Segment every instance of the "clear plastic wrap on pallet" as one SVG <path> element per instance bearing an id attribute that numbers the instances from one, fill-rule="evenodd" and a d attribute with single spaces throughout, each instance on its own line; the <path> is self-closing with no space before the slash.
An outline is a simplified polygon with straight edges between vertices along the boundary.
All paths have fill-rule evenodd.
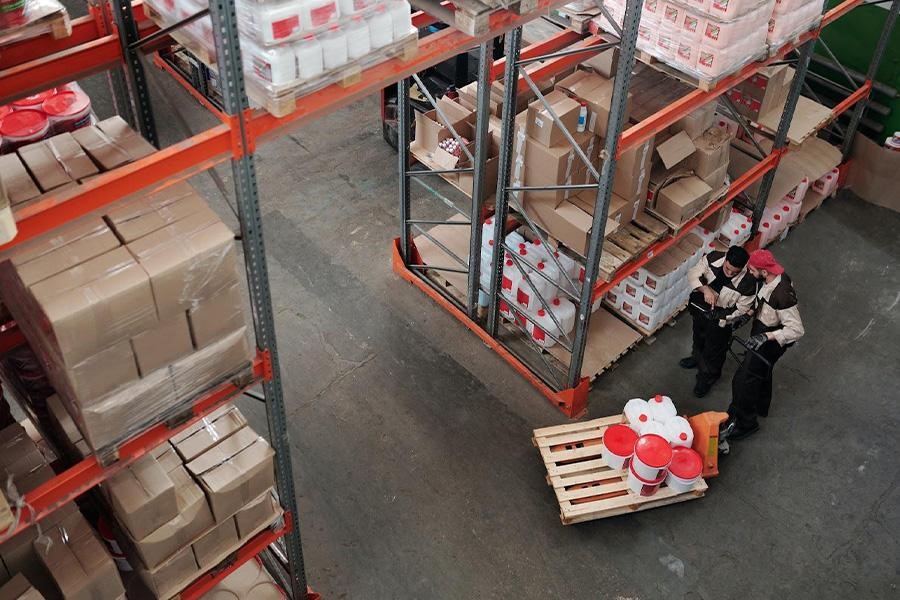
<path id="1" fill-rule="evenodd" d="M 701 2 L 677 2 L 670 0 L 644 0 L 636 47 L 670 66 L 701 80 L 709 80 L 732 72 L 741 66 L 758 58 L 765 52 L 769 21 L 775 0 L 750 0 L 742 2 L 716 0 Z M 624 2 L 614 0 L 606 5 L 614 21 L 621 27 L 624 20 Z M 614 32 L 614 27 L 604 16 L 598 22 L 601 28 Z"/>
<path id="2" fill-rule="evenodd" d="M 774 10 L 769 22 L 768 29 L 767 41 L 770 46 L 778 47 L 800 34 L 804 33 L 820 22 L 823 8 L 824 0 L 776 0 Z"/>
<path id="3" fill-rule="evenodd" d="M 67 20 L 68 14 L 66 9 L 58 0 L 1 0 L 0 5 L 0 43 L 4 44 L 44 34 L 53 31 L 53 24 L 50 19 L 56 16 Z M 44 26 L 38 25 L 38 21 L 46 21 Z"/>

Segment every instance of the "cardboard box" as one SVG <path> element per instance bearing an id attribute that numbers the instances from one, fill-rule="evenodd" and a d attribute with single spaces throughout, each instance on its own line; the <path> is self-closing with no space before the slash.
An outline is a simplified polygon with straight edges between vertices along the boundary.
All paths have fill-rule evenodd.
<path id="1" fill-rule="evenodd" d="M 714 125 L 716 108 L 716 101 L 711 101 L 696 109 L 684 117 L 675 122 L 669 129 L 671 133 L 675 134 L 683 131 L 692 139 L 698 138 L 711 127 Z"/>
<path id="2" fill-rule="evenodd" d="M 617 73 L 619 57 L 619 47 L 613 47 L 603 51 L 584 61 L 582 65 L 589 67 L 596 73 L 601 76 L 610 79 L 615 77 Z"/>
<path id="3" fill-rule="evenodd" d="M 712 189 L 696 176 L 689 176 L 677 180 L 663 187 L 657 196 L 654 208 L 655 212 L 677 225 L 691 218 L 708 203 Z"/>
<path id="4" fill-rule="evenodd" d="M 700 178 L 708 177 L 728 164 L 729 157 L 731 136 L 725 128 L 712 127 L 701 136 L 693 140 L 694 150 L 686 163 L 694 172 Z"/>
<path id="5" fill-rule="evenodd" d="M 187 312 L 191 336 L 194 346 L 199 349 L 203 348 L 217 340 L 245 325 L 245 319 L 240 284 L 236 283 L 221 290 L 210 298 L 199 302 Z"/>
<path id="6" fill-rule="evenodd" d="M 526 135 L 545 146 L 555 146 L 568 143 L 562 129 L 552 117 L 544 104 L 541 100 L 537 100 L 528 105 L 526 123 Z M 555 114 L 568 132 L 575 132 L 577 128 L 580 104 L 560 90 L 555 90 L 544 96 Z"/>
<path id="7" fill-rule="evenodd" d="M 214 411 L 187 429 L 172 437 L 171 441 L 176 451 L 186 463 L 191 461 L 211 448 L 221 441 L 229 437 L 247 425 L 247 421 L 240 411 L 234 406 L 229 404 Z"/>
<path id="8" fill-rule="evenodd" d="M 164 563 L 152 569 L 144 569 L 137 567 L 136 571 L 143 582 L 156 598 L 171 598 L 201 574 L 191 547 L 186 546 Z"/>
<path id="9" fill-rule="evenodd" d="M 552 200 L 537 200 L 526 203 L 526 210 L 534 221 L 554 238 L 581 256 L 585 256 L 589 239 L 593 224 L 593 217 L 577 206 L 568 201 L 564 201 L 558 205 Z M 617 229 L 620 224 L 607 218 L 604 236 L 609 235 Z"/>
<path id="10" fill-rule="evenodd" d="M 268 443 L 249 428 L 244 427 L 189 463 L 186 467 L 203 489 L 207 496 L 215 519 L 220 522 L 229 518 L 263 492 L 274 486 L 274 477 L 273 452 Z"/>
<path id="11" fill-rule="evenodd" d="M 263 566 L 260 561 L 250 560 L 239 567 L 213 588 L 207 595 L 210 600 L 230 598 L 253 600 L 278 600 L 283 598 L 283 593 Z"/>
<path id="12" fill-rule="evenodd" d="M 279 511 L 279 507 L 272 491 L 268 490 L 258 498 L 247 505 L 237 512 L 234 517 L 239 539 L 244 542 L 258 530 L 263 527 L 273 522 Z"/>
<path id="13" fill-rule="evenodd" d="M 646 198 L 647 187 L 648 187 L 655 140 L 651 138 L 623 153 L 617 162 L 613 183 L 613 192 L 626 199 L 636 199 L 642 201 Z"/>
<path id="14" fill-rule="evenodd" d="M 108 210 L 106 217 L 118 237 L 125 243 L 131 242 L 180 220 L 197 213 L 205 215 L 207 223 L 211 224 L 219 220 L 203 199 L 194 190 L 192 186 L 185 182 L 180 182 L 148 194 L 143 192 L 132 195 L 118 203 Z"/>
<path id="15" fill-rule="evenodd" d="M 46 402 L 50 419 L 56 426 L 57 435 L 71 449 L 76 446 L 78 442 L 83 442 L 83 437 L 72 418 L 69 414 L 61 400 L 57 394 L 53 394 L 48 398 Z"/>
<path id="16" fill-rule="evenodd" d="M 38 592 L 24 575 L 20 574 L 15 574 L 9 581 L 0 587 L 0 600 L 43 600 L 44 596 Z"/>
<path id="17" fill-rule="evenodd" d="M 448 119 L 450 123 L 455 125 L 463 122 L 474 123 L 475 117 L 473 111 L 459 103 L 445 97 L 441 97 L 437 101 L 436 105 L 444 116 Z"/>
<path id="18" fill-rule="evenodd" d="M 762 68 L 750 77 L 727 92 L 727 97 L 733 101 L 739 113 L 753 120 L 758 120 L 759 116 L 774 110 L 780 112 L 786 100 L 793 71 L 788 65 L 779 65 Z"/>
<path id="19" fill-rule="evenodd" d="M 18 155 L 13 153 L 0 156 L 0 173 L 2 173 L 2 185 L 12 208 L 40 196 L 41 192 L 32 179 Z"/>
<path id="20" fill-rule="evenodd" d="M 47 248 L 46 252 L 27 262 L 20 261 L 17 254 L 12 260 L 16 265 L 20 277 L 24 286 L 30 286 L 59 273 L 81 264 L 116 248 L 120 245 L 118 240 L 109 228 L 101 224 L 96 230 L 67 244 L 53 248 Z"/>
<path id="21" fill-rule="evenodd" d="M 60 358 L 65 365 L 72 366 L 120 341 L 155 326 L 157 321 L 150 282 L 145 271 L 138 265 L 125 248 L 117 248 L 81 264 L 79 268 L 62 272 L 31 286 L 31 290 L 50 328 Z"/>
<path id="22" fill-rule="evenodd" d="M 236 261 L 234 247 L 234 235 L 229 228 L 219 221 L 210 225 L 202 214 L 194 214 L 128 244 L 128 248 L 143 269 L 148 274 L 160 321 L 191 309 L 195 303 L 211 297 L 215 292 L 237 282 Z"/>
<path id="23" fill-rule="evenodd" d="M 237 548 L 239 544 L 235 521 L 230 518 L 220 523 L 192 544 L 195 558 L 201 570 L 206 570 L 214 566 L 224 558 L 231 551 Z"/>
<path id="24" fill-rule="evenodd" d="M 608 219 L 620 224 L 628 223 L 632 218 L 632 204 L 614 193 L 610 196 L 610 202 L 607 215 Z M 595 191 L 588 190 L 575 195 L 569 201 L 589 215 L 594 215 L 595 204 L 597 195 Z"/>
<path id="25" fill-rule="evenodd" d="M 54 528 L 43 531 L 52 540 L 49 544 L 39 541 L 34 541 L 34 548 L 40 561 L 49 573 L 51 578 L 64 598 L 74 600 L 90 600 L 96 598 L 118 598 L 124 594 L 124 588 L 115 564 L 89 524 L 79 512 L 75 512 Z"/>
<path id="26" fill-rule="evenodd" d="M 173 317 L 159 323 L 152 329 L 143 332 L 132 338 L 130 342 L 139 371 L 143 375 L 172 364 L 180 358 L 189 354 L 194 350 L 186 313 L 180 313 Z"/>
<path id="27" fill-rule="evenodd" d="M 174 470 L 183 466 L 183 461 L 169 442 L 168 442 L 159 446 L 153 453 L 153 455 L 165 472 L 170 473 Z"/>
<path id="28" fill-rule="evenodd" d="M 193 398 L 201 391 L 209 388 L 236 374 L 250 365 L 251 355 L 246 336 L 246 328 L 243 327 L 214 343 L 182 358 L 171 365 L 169 369 L 174 383 L 176 397 L 179 401 Z"/>
<path id="29" fill-rule="evenodd" d="M 731 212 L 731 204 L 728 204 L 700 223 L 700 227 L 701 227 L 709 231 L 718 231 L 723 226 L 730 216 Z M 709 186 L 714 190 L 719 189 Z"/>
<path id="30" fill-rule="evenodd" d="M 604 138 L 607 134 L 608 119 L 614 87 L 614 80 L 603 77 L 592 71 L 578 71 L 557 84 L 558 88 L 586 102 L 589 110 L 587 130 Z M 633 95 L 629 92 L 626 104 L 624 118 L 627 122 Z"/>
<path id="31" fill-rule="evenodd" d="M 1 253 L 4 260 L 8 259 L 15 265 L 21 265 L 34 260 L 48 253 L 86 237 L 101 234 L 109 229 L 102 219 L 94 216 L 89 216 L 60 226 L 53 231 L 53 235 L 47 235 L 36 237 L 18 244 L 12 250 Z"/>
<path id="32" fill-rule="evenodd" d="M 178 512 L 175 517 L 140 540 L 130 540 L 145 567 L 149 569 L 154 569 L 168 560 L 182 549 L 189 546 L 194 540 L 214 526 L 213 517 L 204 493 L 187 472 L 184 467 L 180 465 L 167 474 L 174 485 Z"/>
<path id="33" fill-rule="evenodd" d="M 553 147 L 548 147 L 528 137 L 524 128 L 525 115 L 520 115 L 517 119 L 517 129 L 514 141 L 514 152 L 512 170 L 512 186 L 551 186 L 584 183 L 588 167 L 569 144 Z M 577 190 L 528 191 L 525 195 L 525 204 L 530 200 L 553 200 L 558 203 L 575 194 Z M 575 132 L 573 137 L 587 157 L 596 163 L 591 155 L 599 152 L 599 144 L 590 145 L 593 138 L 592 134 Z"/>
<path id="34" fill-rule="evenodd" d="M 900 193 L 885 193 L 885 190 L 896 190 L 896 181 L 897 175 L 900 171 L 900 153 L 886 148 L 872 141 L 863 135 L 858 133 L 855 137 L 852 149 L 852 160 L 848 178 L 848 185 L 854 193 L 867 202 L 890 209 L 896 212 L 900 212 Z"/>
<path id="35" fill-rule="evenodd" d="M 728 172 L 728 163 L 721 165 L 721 166 L 707 175 L 700 178 L 713 190 L 713 195 L 725 185 Z"/>
<path id="36" fill-rule="evenodd" d="M 107 481 L 104 486 L 117 519 L 128 531 L 134 539 L 142 539 L 176 517 L 179 513 L 174 483 L 152 455 L 145 455 Z"/>
<path id="37" fill-rule="evenodd" d="M 88 401 L 102 396 L 128 383 L 137 379 L 139 375 L 131 345 L 128 340 L 111 345 L 107 348 L 69 368 L 64 367 L 60 369 L 66 380 L 66 386 L 63 393 L 75 398 L 84 399 Z"/>
<path id="38" fill-rule="evenodd" d="M 135 161 L 156 151 L 152 145 L 131 129 L 121 117 L 115 116 L 104 120 L 93 126 L 76 130 L 71 134 L 84 150 L 104 171 L 111 170 L 127 163 Z"/>
<path id="39" fill-rule="evenodd" d="M 664 141 L 657 143 L 656 148 L 656 154 L 659 158 L 662 166 L 667 170 L 672 170 L 680 167 L 686 159 L 692 155 L 695 150 L 695 146 L 688 134 L 682 131 L 673 135 Z"/>
<path id="40" fill-rule="evenodd" d="M 484 166 L 484 186 L 481 200 L 483 201 L 494 195 L 495 195 L 498 176 L 499 158 L 499 144 L 495 135 L 489 136 L 489 145 L 487 157 Z M 474 173 L 460 173 L 458 176 L 458 186 L 462 192 L 471 198 L 473 193 L 474 179 Z"/>
<path id="41" fill-rule="evenodd" d="M 85 153 L 73 136 L 69 133 L 63 133 L 40 142 L 19 148 L 18 152 L 21 158 L 43 191 L 48 191 L 69 183 L 76 182 L 99 173 L 97 167 Z"/>

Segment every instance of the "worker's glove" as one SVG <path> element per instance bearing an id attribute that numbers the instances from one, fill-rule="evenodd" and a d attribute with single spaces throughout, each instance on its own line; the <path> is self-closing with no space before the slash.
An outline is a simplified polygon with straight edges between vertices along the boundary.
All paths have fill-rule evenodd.
<path id="1" fill-rule="evenodd" d="M 747 347 L 751 350 L 757 350 L 768 341 L 768 336 L 764 333 L 760 333 L 750 337 L 747 342 Z"/>
<path id="2" fill-rule="evenodd" d="M 731 322 L 732 331 L 736 331 L 743 327 L 744 325 L 752 319 L 752 316 L 748 314 L 745 314 L 738 317 Z"/>
<path id="3" fill-rule="evenodd" d="M 706 318 L 711 321 L 719 321 L 725 317 L 725 313 L 726 309 L 719 307 L 709 309 L 703 313 Z"/>

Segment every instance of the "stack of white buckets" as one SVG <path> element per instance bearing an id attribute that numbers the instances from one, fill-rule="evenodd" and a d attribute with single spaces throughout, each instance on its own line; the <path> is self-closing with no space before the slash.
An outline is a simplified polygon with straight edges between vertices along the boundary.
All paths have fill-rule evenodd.
<path id="1" fill-rule="evenodd" d="M 537 345 L 547 348 L 552 346 L 574 329 L 576 311 L 575 305 L 560 293 L 563 288 L 574 295 L 580 291 L 580 279 L 583 275 L 583 267 L 570 257 L 544 245 L 538 238 L 530 242 L 517 232 L 511 232 L 505 236 L 506 248 L 515 249 L 520 259 L 516 261 L 509 256 L 509 250 L 504 250 L 501 286 L 502 299 L 499 303 L 499 312 L 504 319 L 515 322 L 526 329 L 529 335 Z M 482 227 L 482 242 L 480 260 L 480 283 L 479 306 L 488 307 L 492 260 L 495 247 L 493 218 L 487 218 Z M 541 296 L 547 304 L 541 303 Z"/>
<path id="2" fill-rule="evenodd" d="M 621 471 L 627 470 L 626 484 L 633 493 L 640 496 L 653 496 L 664 482 L 674 493 L 683 493 L 691 490 L 701 477 L 703 465 L 702 457 L 691 448 L 693 441 L 693 431 L 687 420 L 678 415 L 670 396 L 656 395 L 648 401 L 638 398 L 627 401 L 624 411 L 627 424 L 612 425 L 604 431 L 602 457 L 610 468 Z"/>

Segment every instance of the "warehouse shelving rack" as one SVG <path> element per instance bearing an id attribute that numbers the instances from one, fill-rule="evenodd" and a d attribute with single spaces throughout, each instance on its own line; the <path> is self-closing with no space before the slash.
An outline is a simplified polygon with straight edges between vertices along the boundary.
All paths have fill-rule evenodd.
<path id="1" fill-rule="evenodd" d="M 686 235 L 696 225 L 740 198 L 753 210 L 753 231 L 756 235 L 780 159 L 791 150 L 787 136 L 816 41 L 823 28 L 864 3 L 860 0 L 845 0 L 824 13 L 819 24 L 769 52 L 765 59 L 749 64 L 705 89 L 696 89 L 637 124 L 625 128 L 623 108 L 635 59 L 635 44 L 642 3 L 638 0 L 627 0 L 623 30 L 618 32 L 619 62 L 600 169 L 591 169 L 594 184 L 582 186 L 554 186 L 554 189 L 594 189 L 597 194 L 585 265 L 584 285 L 578 297 L 568 294 L 576 302 L 577 312 L 574 339 L 567 336 L 558 341 L 571 353 L 569 363 L 560 368 L 546 358 L 545 353 L 529 342 L 521 324 L 503 325 L 498 312 L 500 281 L 502 271 L 501 252 L 493 251 L 489 290 L 480 285 L 479 261 L 483 220 L 490 214 L 478 199 L 484 183 L 478 175 L 484 168 L 488 109 L 485 82 L 498 77 L 500 64 L 480 68 L 477 112 L 473 192 L 470 208 L 454 207 L 466 220 L 435 221 L 412 218 L 409 181 L 413 179 L 446 172 L 410 167 L 408 130 L 401 127 L 399 160 L 401 232 L 394 244 L 393 264 L 396 272 L 457 318 L 570 418 L 585 414 L 590 378 L 581 372 L 592 310 L 609 290 Z M 597 278 L 616 158 L 646 141 L 697 108 L 714 100 L 767 65 L 780 64 L 792 51 L 797 53 L 794 78 L 769 153 L 760 151 L 758 163 L 731 183 L 724 195 L 670 235 L 653 244 L 604 281 Z M 522 49 L 520 29 L 508 35 L 504 71 L 503 127 L 494 215 L 494 248 L 504 247 L 511 197 L 530 188 L 510 184 L 513 133 L 517 92 L 528 88 L 542 101 L 558 126 L 562 125 L 532 82 L 561 72 L 584 59 L 586 53 L 608 47 L 609 35 L 588 37 L 565 50 L 553 43 Z M 893 1 L 864 82 L 832 109 L 829 123 L 852 108 L 851 122 L 844 133 L 843 158 L 846 163 L 853 137 L 872 90 L 873 79 L 896 20 L 900 0 Z M 421 229 L 420 224 L 469 225 L 469 253 L 466 261 Z M 425 265 L 412 240 L 413 228 L 442 250 L 459 266 Z M 431 273 L 465 272 L 468 286 L 455 292 L 435 282 Z M 397 84 L 401 124 L 409 117 L 409 81 Z M 547 241 L 513 199 L 514 221 L 530 226 L 531 233 Z M 479 292 L 488 294 L 490 302 L 486 317 L 479 314 L 477 303 Z M 528 78 L 520 67 L 540 61 L 543 65 Z M 759 181 L 756 198 L 745 198 L 747 189 Z M 509 253 L 519 269 L 523 268 L 514 252 Z M 512 327 L 519 329 L 517 335 L 509 336 Z M 750 125 L 739 119 L 745 129 Z"/>
<path id="2" fill-rule="evenodd" d="M 47 193 L 38 203 L 16 213 L 18 236 L 0 248 L 0 253 L 141 190 L 152 191 L 229 161 L 232 169 L 258 350 L 249 377 L 226 383 L 194 400 L 184 422 L 176 426 L 161 424 L 144 431 L 118 448 L 118 460 L 105 467 L 92 455 L 24 496 L 21 528 L 44 517 L 66 502 L 74 499 L 253 384 L 262 383 L 266 403 L 271 446 L 275 449 L 278 492 L 285 514 L 284 524 L 250 540 L 226 567 L 204 575 L 181 594 L 182 598 L 197 598 L 232 571 L 280 538 L 289 579 L 286 586 L 292 598 L 314 598 L 306 584 L 290 454 L 253 155 L 257 146 L 450 57 L 519 26 L 562 0 L 537 0 L 535 13 L 520 14 L 500 9 L 491 14 L 485 30 L 474 38 L 454 29 L 445 29 L 419 40 L 417 55 L 408 60 L 392 59 L 362 72 L 357 82 L 346 86 L 332 85 L 297 99 L 296 110 L 281 119 L 250 107 L 244 85 L 234 0 L 211 0 L 210 7 L 224 105 L 222 111 L 204 99 L 183 78 L 175 77 L 220 121 L 217 125 L 132 163 L 103 174 L 73 190 Z M 89 5 L 89 15 L 73 21 L 73 35 L 57 41 L 44 36 L 6 46 L 0 54 L 0 105 L 75 79 L 124 67 L 138 130 L 158 147 L 141 55 L 173 43 L 166 35 L 192 18 L 161 31 L 148 20 L 141 1 L 113 0 L 112 11 L 106 5 Z M 0 325 L 0 353 L 25 342 L 21 333 L 13 322 Z M 412 20 L 419 28 L 436 21 L 434 17 L 418 12 Z"/>

